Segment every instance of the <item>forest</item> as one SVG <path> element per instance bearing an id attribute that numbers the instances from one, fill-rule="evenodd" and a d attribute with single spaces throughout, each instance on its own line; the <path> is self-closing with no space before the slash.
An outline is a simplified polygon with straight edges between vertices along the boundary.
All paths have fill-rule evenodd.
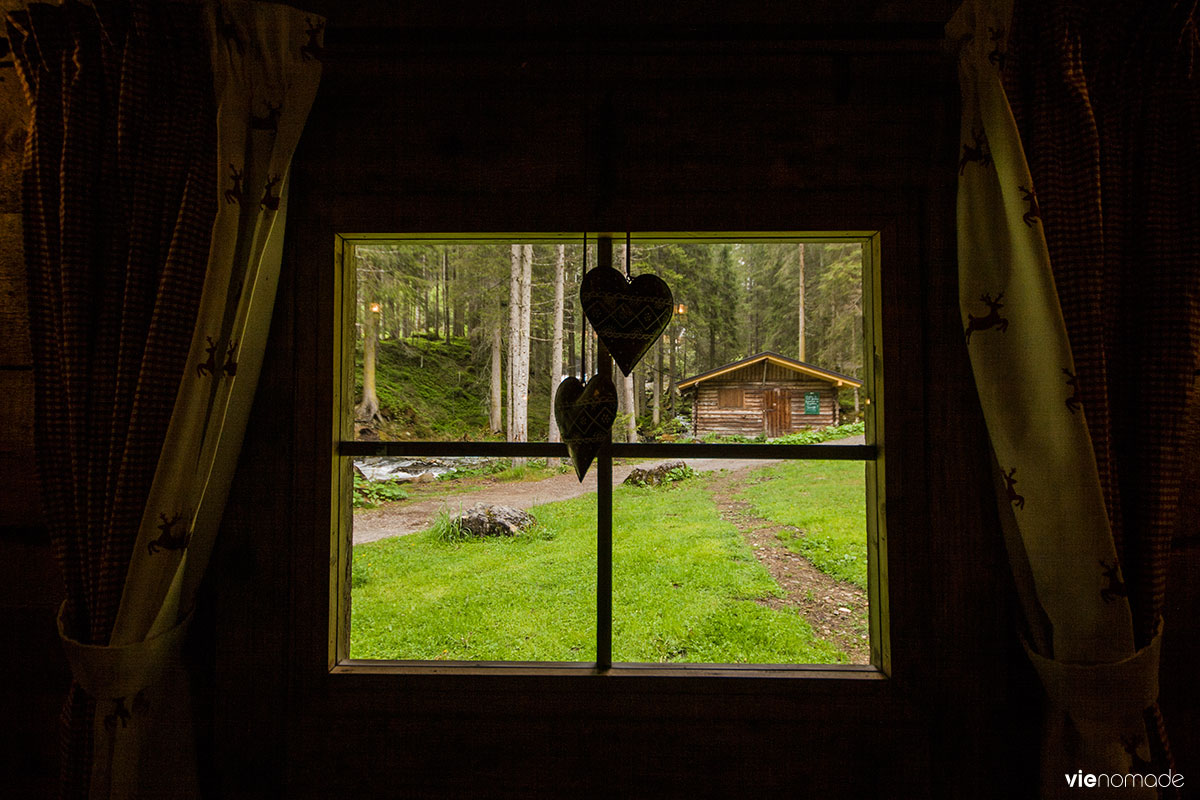
<path id="1" fill-rule="evenodd" d="M 359 439 L 559 441 L 550 407 L 554 388 L 564 376 L 586 377 L 595 373 L 596 339 L 581 312 L 577 295 L 583 271 L 597 265 L 595 241 L 556 239 L 371 242 L 353 247 L 357 288 L 355 430 Z M 637 238 L 613 243 L 613 266 L 632 275 L 654 273 L 666 281 L 674 295 L 675 313 L 665 332 L 628 378 L 614 370 L 621 405 L 613 436 L 620 441 L 668 439 L 686 431 L 690 409 L 675 387 L 681 380 L 766 350 L 857 378 L 862 378 L 863 253 L 860 242 L 771 239 L 713 240 Z M 841 400 L 853 412 L 856 397 Z"/>

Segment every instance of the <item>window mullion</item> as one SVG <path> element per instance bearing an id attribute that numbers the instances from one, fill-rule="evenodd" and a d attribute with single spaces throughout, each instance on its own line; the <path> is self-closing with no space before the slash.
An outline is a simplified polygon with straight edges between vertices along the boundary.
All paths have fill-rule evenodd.
<path id="1" fill-rule="evenodd" d="M 612 457 L 608 447 L 602 447 L 597 457 L 597 610 L 596 628 L 597 634 L 596 661 L 599 671 L 611 668 L 612 658 Z"/>

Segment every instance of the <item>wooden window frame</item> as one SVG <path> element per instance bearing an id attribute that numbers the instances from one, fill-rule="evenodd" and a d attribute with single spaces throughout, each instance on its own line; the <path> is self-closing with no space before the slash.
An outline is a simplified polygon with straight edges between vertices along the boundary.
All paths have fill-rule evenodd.
<path id="1" fill-rule="evenodd" d="M 595 662 L 359 660 L 349 658 L 350 625 L 353 457 L 389 455 L 566 457 L 565 445 L 552 443 L 354 442 L 352 420 L 354 365 L 353 355 L 356 290 L 352 268 L 354 247 L 375 242 L 496 241 L 579 242 L 583 234 L 440 234 L 334 234 L 332 389 L 331 525 L 329 559 L 328 671 L 331 676 L 404 674 L 525 676 L 614 675 L 671 676 L 882 679 L 891 675 L 885 490 L 882 350 L 881 230 L 783 233 L 773 232 L 636 233 L 634 239 L 678 239 L 719 242 L 738 241 L 836 241 L 861 243 L 863 250 L 863 345 L 866 445 L 774 445 L 767 450 L 761 445 L 656 444 L 613 444 L 600 453 L 593 468 L 598 469 L 598 519 L 597 657 Z M 611 506 L 611 470 L 613 457 L 784 458 L 802 460 L 862 460 L 866 466 L 866 498 L 870 663 L 866 665 L 785 664 L 655 664 L 611 662 L 612 587 Z M 611 240 L 608 233 L 596 237 Z"/>
<path id="2" fill-rule="evenodd" d="M 745 403 L 744 390 L 739 387 L 717 387 L 717 408 L 745 408 Z M 733 393 L 736 392 L 736 403 L 727 403 L 723 401 L 722 396 L 728 397 L 728 393 Z"/>

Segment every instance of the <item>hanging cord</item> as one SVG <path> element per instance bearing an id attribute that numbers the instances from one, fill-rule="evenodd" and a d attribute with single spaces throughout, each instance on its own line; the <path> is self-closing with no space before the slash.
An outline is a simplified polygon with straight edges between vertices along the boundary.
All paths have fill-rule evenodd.
<path id="1" fill-rule="evenodd" d="M 631 233 L 627 230 L 626 240 L 625 261 L 625 271 L 627 280 L 631 279 Z"/>
<path id="2" fill-rule="evenodd" d="M 580 381 L 586 383 L 587 373 L 587 318 L 581 307 L 580 312 L 580 331 L 581 335 L 580 350 Z M 587 235 L 584 231 L 583 238 L 583 261 L 582 265 L 581 278 L 587 274 Z"/>

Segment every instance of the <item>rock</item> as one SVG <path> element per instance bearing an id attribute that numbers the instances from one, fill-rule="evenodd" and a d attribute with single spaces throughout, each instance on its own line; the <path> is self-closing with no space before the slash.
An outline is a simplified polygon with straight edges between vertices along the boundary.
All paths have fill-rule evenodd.
<path id="1" fill-rule="evenodd" d="M 646 486 L 655 486 L 665 483 L 669 483 L 672 479 L 667 475 L 675 470 L 687 470 L 686 464 L 682 461 L 670 461 L 648 468 L 634 467 L 622 483 L 627 485 Z"/>
<path id="2" fill-rule="evenodd" d="M 478 503 L 457 518 L 456 522 L 464 533 L 479 536 L 513 536 L 525 531 L 535 523 L 534 518 L 523 510 L 505 506 Z"/>

